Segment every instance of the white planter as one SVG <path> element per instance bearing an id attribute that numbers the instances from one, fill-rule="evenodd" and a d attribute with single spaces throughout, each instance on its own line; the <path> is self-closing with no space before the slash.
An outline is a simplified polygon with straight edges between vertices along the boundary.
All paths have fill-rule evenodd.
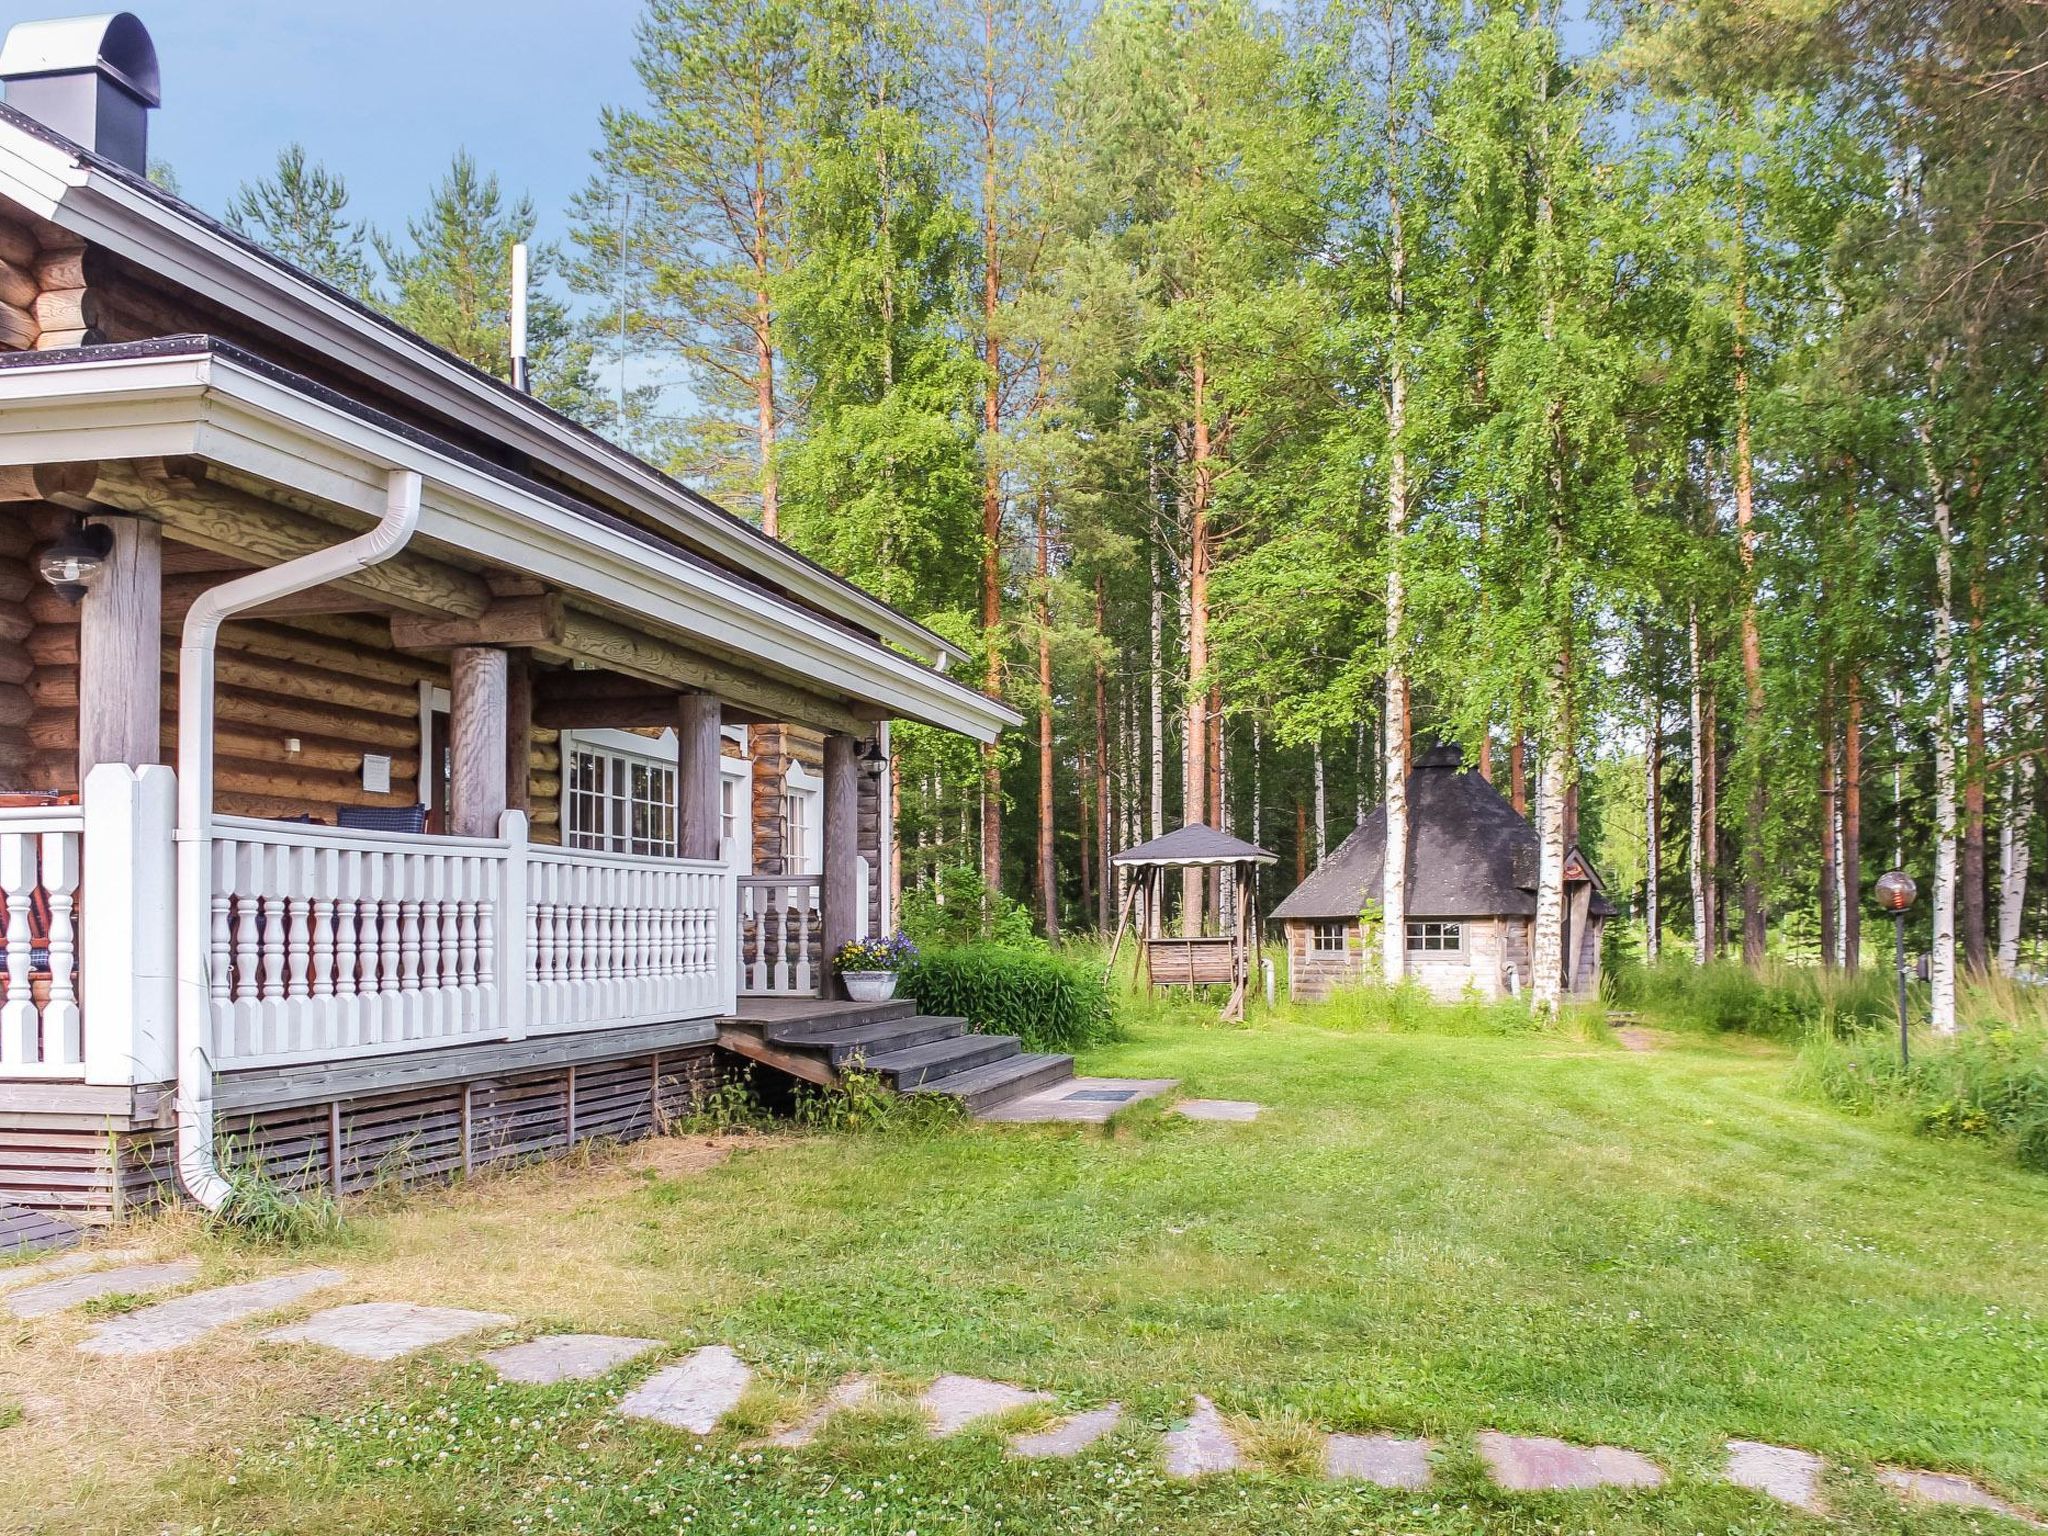
<path id="1" fill-rule="evenodd" d="M 879 1002 L 894 998 L 899 974 L 892 971 L 870 971 L 866 972 L 841 972 L 841 979 L 850 998 L 860 1002 Z"/>

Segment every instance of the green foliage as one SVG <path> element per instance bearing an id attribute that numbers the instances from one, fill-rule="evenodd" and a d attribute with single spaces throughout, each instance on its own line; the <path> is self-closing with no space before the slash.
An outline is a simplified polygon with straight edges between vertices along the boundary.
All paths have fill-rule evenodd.
<path id="1" fill-rule="evenodd" d="M 1718 961 L 1703 967 L 1669 957 L 1655 966 L 1625 962 L 1608 978 L 1615 1006 L 1640 1010 L 1655 1022 L 1676 1028 L 1746 1033 L 1795 1041 L 1814 1036 L 1849 1036 L 1894 1025 L 1895 1005 L 1889 978 L 1872 970 L 1849 975 L 1808 966 L 1769 966 L 1757 971 L 1732 961 Z"/>
<path id="2" fill-rule="evenodd" d="M 902 988 L 928 1014 L 963 1017 L 975 1033 L 1016 1035 L 1030 1051 L 1073 1052 L 1116 1037 L 1115 1021 L 1107 988 L 1098 967 L 1045 951 L 983 944 L 926 952 L 903 973 Z"/>
<path id="3" fill-rule="evenodd" d="M 1455 1001 L 1441 1001 L 1431 994 L 1411 977 L 1398 987 L 1370 984 L 1338 988 L 1322 1003 L 1293 1005 L 1296 1016 L 1326 1028 L 1424 1032 L 1460 1035 L 1517 1035 L 1557 1027 L 1553 1016 L 1533 1013 L 1522 999 L 1484 999 L 1472 988 Z"/>
<path id="4" fill-rule="evenodd" d="M 904 892 L 902 926 L 921 950 L 949 949 L 972 944 L 989 944 L 1012 948 L 1043 948 L 1043 943 L 1034 933 L 1032 914 L 1026 906 L 986 887 L 975 869 L 954 864 L 937 870 L 936 887 L 919 883 Z"/>
<path id="5" fill-rule="evenodd" d="M 759 1129 L 771 1123 L 773 1118 L 762 1104 L 754 1086 L 752 1068 L 751 1064 L 722 1077 L 717 1084 L 694 1101 L 689 1111 L 678 1123 L 681 1130 L 697 1133 L 724 1133 Z"/>
<path id="6" fill-rule="evenodd" d="M 883 1133 L 925 1137 L 956 1126 L 966 1113 L 960 1101 L 944 1094 L 921 1092 L 897 1093 L 878 1075 L 863 1068 L 857 1061 L 841 1070 L 838 1084 L 825 1088 L 805 1086 L 798 1091 L 794 1105 L 796 1123 L 808 1129 L 838 1134 Z"/>
<path id="7" fill-rule="evenodd" d="M 2023 1167 L 2048 1173 L 2048 1030 L 2009 1028 L 1969 1028 L 1953 1038 L 1915 1038 L 1908 1065 L 1901 1065 L 1897 1041 L 1875 1032 L 1851 1039 L 1815 1038 L 1802 1049 L 1796 1079 L 1800 1086 L 1824 1101 L 1857 1115 L 1896 1110 L 1923 1135 L 1980 1139 L 1996 1144 Z"/>
<path id="8" fill-rule="evenodd" d="M 327 1240 L 340 1232 L 343 1223 L 342 1208 L 320 1181 L 310 1159 L 293 1186 L 274 1177 L 252 1148 L 225 1147 L 219 1163 L 230 1190 L 221 1207 L 206 1216 L 207 1231 L 235 1240 L 265 1247 L 296 1248 Z"/>
<path id="9" fill-rule="evenodd" d="M 280 151 L 273 175 L 241 185 L 224 214 L 229 226 L 260 243 L 282 259 L 359 300 L 371 300 L 375 286 L 368 224 L 345 217 L 350 194 L 342 177 L 318 163 L 309 163 L 305 147 L 295 141 Z"/>

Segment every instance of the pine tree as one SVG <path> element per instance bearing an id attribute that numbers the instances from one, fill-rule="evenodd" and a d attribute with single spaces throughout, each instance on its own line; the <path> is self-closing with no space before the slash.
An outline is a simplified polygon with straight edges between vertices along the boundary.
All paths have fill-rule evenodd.
<path id="1" fill-rule="evenodd" d="M 243 182 L 226 210 L 226 220 L 233 229 L 259 242 L 277 256 L 360 301 L 374 298 L 371 235 L 366 223 L 346 218 L 350 194 L 342 177 L 318 163 L 309 163 L 304 147 L 294 141 L 279 152 L 274 173 L 253 183 Z"/>

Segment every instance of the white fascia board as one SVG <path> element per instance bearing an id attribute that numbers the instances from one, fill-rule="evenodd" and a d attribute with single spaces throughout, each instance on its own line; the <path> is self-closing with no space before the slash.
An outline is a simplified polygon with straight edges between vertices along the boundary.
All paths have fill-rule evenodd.
<path id="1" fill-rule="evenodd" d="M 217 355 L 88 360 L 0 371 L 0 463 L 191 454 L 374 517 L 390 467 L 413 469 L 425 482 L 419 534 L 540 577 L 614 608 L 827 690 L 870 701 L 896 714 L 988 741 L 1021 717 L 975 691 L 868 638 L 839 629 L 806 609 L 588 518 L 462 460 Z"/>
<path id="2" fill-rule="evenodd" d="M 762 570 L 767 578 L 814 605 L 942 667 L 965 658 L 963 652 L 854 586 L 843 583 L 740 521 L 712 509 L 631 455 L 605 453 L 537 404 L 529 407 L 402 330 L 379 323 L 293 271 L 254 256 L 203 223 L 186 217 L 113 177 L 97 173 L 57 147 L 0 122 L 0 196 L 264 327 L 303 340 L 345 366 L 382 377 L 401 365 L 408 394 L 458 420 L 488 421 L 492 432 L 541 460 L 571 465 L 590 485 L 662 520 L 678 536 L 699 541 L 723 559 Z"/>

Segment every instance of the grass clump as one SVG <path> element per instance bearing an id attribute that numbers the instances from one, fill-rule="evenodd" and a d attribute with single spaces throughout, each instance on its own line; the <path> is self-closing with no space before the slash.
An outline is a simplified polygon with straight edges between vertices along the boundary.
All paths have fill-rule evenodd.
<path id="1" fill-rule="evenodd" d="M 1875 1032 L 1847 1041 L 1817 1036 L 1802 1049 L 1796 1083 L 1823 1101 L 1854 1114 L 1899 1113 L 1922 1135 L 1983 1140 L 2000 1146 L 2023 1167 L 2048 1174 L 2048 1031 L 2027 1027 L 1972 1028 L 1951 1039 L 1916 1041 L 1909 1064 L 1901 1065 L 1896 1038 Z"/>
<path id="2" fill-rule="evenodd" d="M 877 1074 L 863 1068 L 857 1058 L 840 1072 L 840 1081 L 830 1088 L 801 1088 L 794 1099 L 794 1118 L 801 1127 L 829 1133 L 883 1133 L 929 1135 L 954 1127 L 966 1116 L 961 1101 L 938 1093 L 896 1092 Z"/>
<path id="3" fill-rule="evenodd" d="M 976 1033 L 1016 1035 L 1029 1052 L 1072 1052 L 1116 1038 L 1116 1027 L 1109 993 L 1099 966 L 1045 951 L 990 944 L 974 944 L 922 954 L 903 972 L 902 988 L 928 1014 L 963 1017 Z"/>
<path id="4" fill-rule="evenodd" d="M 1868 970 L 1845 974 L 1812 967 L 1772 965 L 1754 969 L 1735 961 L 1717 961 L 1701 967 L 1674 957 L 1654 964 L 1625 963 L 1609 975 L 1610 996 L 1617 1007 L 1638 1010 L 1669 1027 L 1706 1032 L 1736 1032 L 1792 1041 L 1816 1035 L 1848 1037 L 1886 1026 L 1896 1016 L 1890 973 Z"/>
<path id="5" fill-rule="evenodd" d="M 311 1160 L 293 1183 L 280 1180 L 245 1148 L 239 1156 L 231 1145 L 220 1163 L 230 1191 L 218 1210 L 209 1213 L 205 1226 L 214 1234 L 262 1246 L 285 1248 L 305 1247 L 328 1239 L 340 1232 L 343 1218 L 339 1202 L 318 1182 Z"/>

